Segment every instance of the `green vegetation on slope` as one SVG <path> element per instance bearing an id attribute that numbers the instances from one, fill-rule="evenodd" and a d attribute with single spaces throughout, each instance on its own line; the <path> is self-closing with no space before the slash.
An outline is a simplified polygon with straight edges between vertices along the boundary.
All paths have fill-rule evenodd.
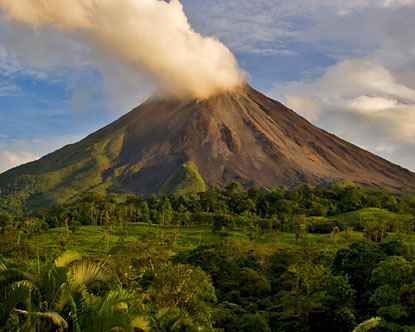
<path id="1" fill-rule="evenodd" d="M 189 161 L 182 165 L 168 178 L 159 191 L 160 194 L 170 194 L 174 193 L 183 195 L 186 194 L 195 194 L 199 192 L 206 192 L 206 187 L 205 183 L 200 175 L 196 166 L 193 162 Z"/>
<path id="2" fill-rule="evenodd" d="M 69 145 L 54 153 L 46 156 L 37 162 L 32 162 L 6 172 L 0 175 L 0 208 L 12 211 L 20 208 L 32 208 L 61 203 L 76 198 L 80 194 L 87 191 L 97 191 L 104 192 L 113 182 L 104 183 L 101 175 L 104 170 L 109 167 L 109 163 L 118 155 L 122 145 L 124 134 L 121 130 L 109 136 L 104 140 L 94 143 L 94 137 L 90 136 L 80 142 L 82 148 L 75 150 L 75 145 Z"/>
<path id="3" fill-rule="evenodd" d="M 343 213 L 343 214 L 331 217 L 329 218 L 336 218 L 344 221 L 348 223 L 353 222 L 351 221 L 361 220 L 370 215 L 380 221 L 386 220 L 392 218 L 403 217 L 407 217 L 411 216 L 407 213 L 396 213 L 389 211 L 385 209 L 371 207 L 369 208 L 365 208 L 354 211 Z"/>

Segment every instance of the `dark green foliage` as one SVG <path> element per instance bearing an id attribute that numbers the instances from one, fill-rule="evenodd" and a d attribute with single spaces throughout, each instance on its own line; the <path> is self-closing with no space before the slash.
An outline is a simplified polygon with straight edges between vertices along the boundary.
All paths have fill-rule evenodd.
<path id="1" fill-rule="evenodd" d="M 182 310 L 190 315 L 197 324 L 207 327 L 211 326 L 211 308 L 208 304 L 216 301 L 215 290 L 211 283 L 208 275 L 199 268 L 180 264 L 168 264 L 165 266 L 161 267 L 153 272 L 153 280 L 147 289 L 150 301 L 158 310 L 169 307 Z"/>
<path id="2" fill-rule="evenodd" d="M 332 232 L 334 228 L 339 226 L 339 223 L 332 219 L 315 219 L 309 218 L 308 220 L 307 229 L 308 233 L 315 234 L 328 234 Z"/>
<path id="3" fill-rule="evenodd" d="M 399 256 L 391 256 L 380 262 L 373 271 L 371 280 L 377 287 L 372 294 L 370 301 L 378 307 L 377 312 L 384 320 L 383 325 L 388 331 L 406 331 L 415 325 L 415 263 L 412 261 L 408 261 Z"/>
<path id="4" fill-rule="evenodd" d="M 249 332 L 253 331 L 264 332 L 271 332 L 267 322 L 261 314 L 257 313 L 255 314 L 244 314 L 239 317 L 236 317 L 230 325 L 229 323 L 228 330 L 231 331 L 238 331 Z"/>
<path id="5" fill-rule="evenodd" d="M 379 262 L 386 257 L 386 255 L 379 245 L 362 241 L 353 243 L 346 249 L 340 249 L 336 254 L 333 264 L 333 271 L 337 274 L 347 275 L 350 283 L 354 289 L 358 292 L 360 301 L 365 304 L 368 303 L 368 299 L 370 292 L 373 288 L 373 287 L 370 281 L 371 279 L 372 271 Z"/>
<path id="6" fill-rule="evenodd" d="M 265 276 L 248 267 L 244 267 L 239 270 L 235 271 L 232 279 L 236 282 L 235 286 L 239 291 L 241 296 L 246 297 L 252 296 L 253 297 L 261 297 L 269 293 L 271 289 L 268 281 Z"/>

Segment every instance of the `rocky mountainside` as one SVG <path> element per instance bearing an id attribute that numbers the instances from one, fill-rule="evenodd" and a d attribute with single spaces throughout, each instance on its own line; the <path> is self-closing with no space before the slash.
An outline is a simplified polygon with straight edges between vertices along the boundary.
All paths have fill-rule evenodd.
<path id="1" fill-rule="evenodd" d="M 119 119 L 75 144 L 69 145 L 38 160 L 15 168 L 0 175 L 0 205 L 11 208 L 21 205 L 36 206 L 58 202 L 73 198 L 83 192 L 92 190 L 149 194 L 160 191 L 167 194 L 179 186 L 182 193 L 188 188 L 180 181 L 187 181 L 191 191 L 224 186 L 232 182 L 238 182 L 245 186 L 262 186 L 270 188 L 281 186 L 291 187 L 301 184 L 324 185 L 340 181 L 350 181 L 358 184 L 395 190 L 415 192 L 415 174 L 389 162 L 318 128 L 280 103 L 267 97 L 245 84 L 238 89 L 204 100 L 183 100 L 160 98 L 152 98 Z"/>

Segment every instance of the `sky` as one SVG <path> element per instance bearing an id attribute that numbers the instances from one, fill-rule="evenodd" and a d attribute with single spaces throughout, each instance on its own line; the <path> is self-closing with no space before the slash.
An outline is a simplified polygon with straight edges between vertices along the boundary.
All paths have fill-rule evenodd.
<path id="1" fill-rule="evenodd" d="M 282 102 L 317 126 L 397 164 L 415 172 L 415 20 L 415 0 L 260 0 L 182 0 L 184 17 L 195 31 L 202 35 L 216 38 L 230 49 L 251 86 L 269 96 Z M 25 162 L 36 159 L 67 144 L 75 142 L 116 119 L 144 101 L 157 90 L 157 81 L 145 71 L 133 70 L 113 52 L 100 52 L 80 34 L 67 33 L 60 28 L 45 26 L 34 27 L 9 19 L 0 10 L 0 172 Z M 153 20 L 149 27 L 161 35 L 169 32 L 162 27 L 165 22 Z M 175 49 L 175 38 L 169 48 Z"/>

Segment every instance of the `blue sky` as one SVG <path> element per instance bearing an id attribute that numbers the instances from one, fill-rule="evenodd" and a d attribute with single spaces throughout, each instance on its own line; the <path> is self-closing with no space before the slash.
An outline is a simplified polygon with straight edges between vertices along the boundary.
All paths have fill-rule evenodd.
<path id="1" fill-rule="evenodd" d="M 260 0 L 254 1 L 182 0 L 184 10 L 192 27 L 201 34 L 216 37 L 233 52 L 241 68 L 248 73 L 247 80 L 255 88 L 268 95 L 281 101 L 318 126 L 389 160 L 415 171 L 415 22 L 415 0 L 351 0 L 346 2 L 338 0 Z M 140 75 L 110 56 L 98 52 L 77 38 L 49 28 L 32 29 L 28 26 L 1 17 L 0 22 L 0 171 L 37 158 L 66 144 L 74 142 L 114 120 L 142 102 L 155 91 L 155 84 L 144 74 Z"/>

